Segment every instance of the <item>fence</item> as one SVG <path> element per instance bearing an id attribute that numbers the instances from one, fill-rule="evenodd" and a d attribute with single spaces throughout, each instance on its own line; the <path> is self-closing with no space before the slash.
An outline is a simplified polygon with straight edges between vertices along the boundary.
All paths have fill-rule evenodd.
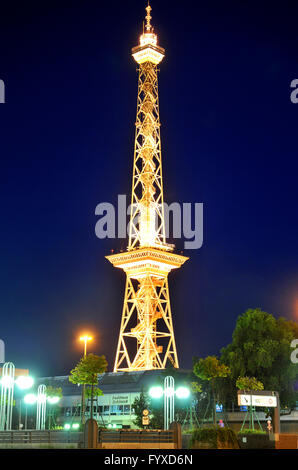
<path id="1" fill-rule="evenodd" d="M 170 449 L 181 448 L 181 427 L 178 432 L 176 429 L 166 431 L 162 430 L 112 430 L 114 431 L 106 430 L 101 430 L 98 434 L 98 448 L 113 449 L 146 449 Z"/>
<path id="2" fill-rule="evenodd" d="M 154 431 L 150 430 L 138 430 L 112 431 L 101 430 L 99 433 L 99 442 L 104 443 L 143 443 L 172 443 L 174 440 L 174 431 L 168 431 L 158 430 Z"/>
<path id="3" fill-rule="evenodd" d="M 21 431 L 0 431 L 0 444 L 38 444 L 73 443 L 77 444 L 78 442 L 82 441 L 83 437 L 83 433 L 78 431 L 67 431 L 59 430 L 55 431 L 41 430 L 43 431 L 31 430 Z"/>

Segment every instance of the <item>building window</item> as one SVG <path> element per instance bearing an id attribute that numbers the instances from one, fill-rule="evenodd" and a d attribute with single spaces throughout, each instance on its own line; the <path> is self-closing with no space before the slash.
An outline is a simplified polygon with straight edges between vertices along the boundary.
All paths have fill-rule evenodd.
<path id="1" fill-rule="evenodd" d="M 130 413 L 130 405 L 124 405 L 123 410 L 123 414 L 125 415 L 129 415 Z"/>
<path id="2" fill-rule="evenodd" d="M 124 413 L 123 406 L 124 405 L 112 405 L 110 408 L 110 414 L 113 415 L 120 415 Z"/>
<path id="3" fill-rule="evenodd" d="M 110 413 L 110 407 L 108 406 L 103 406 L 102 409 L 103 407 L 102 414 L 105 415 L 109 415 Z"/>

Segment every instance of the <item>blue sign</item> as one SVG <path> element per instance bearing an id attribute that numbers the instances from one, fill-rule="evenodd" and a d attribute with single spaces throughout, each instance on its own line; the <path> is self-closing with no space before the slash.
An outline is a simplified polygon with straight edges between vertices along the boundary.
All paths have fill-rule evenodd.
<path id="1" fill-rule="evenodd" d="M 248 408 L 247 406 L 240 406 L 240 411 L 245 412 L 249 409 Z"/>
<path id="2" fill-rule="evenodd" d="M 223 411 L 223 405 L 221 404 L 216 404 L 216 412 L 220 413 L 221 412 Z"/>

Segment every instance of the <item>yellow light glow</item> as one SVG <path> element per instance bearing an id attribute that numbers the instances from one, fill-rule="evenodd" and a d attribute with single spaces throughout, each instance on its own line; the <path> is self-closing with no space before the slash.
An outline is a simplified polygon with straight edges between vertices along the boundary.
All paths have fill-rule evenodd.
<path id="1" fill-rule="evenodd" d="M 90 336 L 86 335 L 85 336 L 81 336 L 80 339 L 80 341 L 87 341 L 85 342 L 90 341 L 94 339 Z"/>
<path id="2" fill-rule="evenodd" d="M 154 49 L 149 45 L 149 46 L 144 49 L 142 49 L 132 54 L 135 61 L 139 64 L 141 64 L 147 62 L 151 62 L 156 65 L 160 63 L 164 57 L 164 54 L 161 53 Z"/>
<path id="3" fill-rule="evenodd" d="M 157 45 L 157 35 L 152 33 L 145 33 L 140 36 L 140 45 L 142 46 L 146 45 L 151 44 L 155 46 Z"/>

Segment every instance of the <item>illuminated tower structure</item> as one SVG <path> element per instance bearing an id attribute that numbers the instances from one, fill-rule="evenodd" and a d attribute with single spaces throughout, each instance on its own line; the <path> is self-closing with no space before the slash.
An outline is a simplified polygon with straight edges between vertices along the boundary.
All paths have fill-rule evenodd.
<path id="1" fill-rule="evenodd" d="M 114 368 L 114 372 L 164 369 L 169 361 L 175 368 L 179 367 L 173 327 L 168 284 L 168 274 L 173 269 L 179 268 L 188 258 L 173 253 L 174 246 L 166 243 L 164 210 L 159 108 L 158 91 L 158 65 L 165 56 L 165 50 L 157 44 L 157 37 L 151 24 L 151 8 L 148 2 L 145 28 L 140 38 L 140 44 L 132 49 L 132 56 L 139 65 L 137 110 L 132 189 L 129 240 L 127 251 L 106 257 L 114 266 L 123 269 L 127 276 L 121 324 Z"/>

